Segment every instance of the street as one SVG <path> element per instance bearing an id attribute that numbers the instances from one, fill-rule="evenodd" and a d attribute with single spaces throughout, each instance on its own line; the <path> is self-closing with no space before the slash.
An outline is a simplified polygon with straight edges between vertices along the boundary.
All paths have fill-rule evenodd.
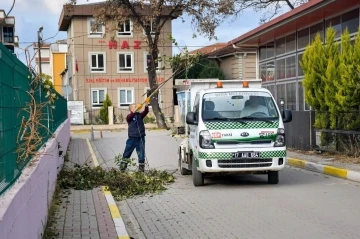
<path id="1" fill-rule="evenodd" d="M 134 238 L 283 238 L 360 238 L 360 207 L 357 202 L 360 197 L 359 184 L 348 181 L 294 168 L 287 167 L 280 175 L 280 183 L 276 185 L 268 185 L 266 175 L 248 176 L 220 176 L 205 180 L 206 186 L 195 188 L 192 183 L 192 176 L 182 176 L 176 171 L 176 180 L 165 192 L 160 195 L 145 196 L 120 202 L 118 204 L 129 233 Z M 146 144 L 147 158 L 151 168 L 177 170 L 177 147 L 181 139 L 169 136 L 170 131 L 147 131 Z M 98 133 L 93 144 L 95 152 L 99 160 L 103 160 L 102 164 L 108 167 L 114 167 L 113 159 L 115 154 L 122 153 L 128 134 L 124 131 L 113 133 L 103 132 L 104 138 L 100 139 Z"/>

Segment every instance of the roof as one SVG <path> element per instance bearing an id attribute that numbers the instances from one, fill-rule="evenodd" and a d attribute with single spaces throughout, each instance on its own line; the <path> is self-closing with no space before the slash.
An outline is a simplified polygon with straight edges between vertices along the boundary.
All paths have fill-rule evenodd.
<path id="1" fill-rule="evenodd" d="M 285 13 L 278 17 L 228 42 L 230 44 L 238 44 L 256 46 L 267 42 L 278 36 L 282 36 L 289 33 L 289 32 L 309 26 L 326 18 L 340 13 L 348 9 L 359 5 L 359 0 L 308 0 L 310 1 L 294 9 Z"/>
<path id="2" fill-rule="evenodd" d="M 204 55 L 215 51 L 223 48 L 227 46 L 229 44 L 225 43 L 216 43 L 205 47 L 194 50 L 189 52 L 188 54 L 195 54 L 199 53 L 204 54 Z"/>
<path id="3" fill-rule="evenodd" d="M 59 31 L 67 31 L 68 28 L 71 21 L 74 16 L 78 16 L 89 17 L 93 16 L 95 12 L 95 8 L 105 3 L 106 2 L 99 2 L 95 3 L 80 4 L 69 6 L 71 5 L 63 5 L 63 8 L 58 23 Z M 153 12 L 152 11 L 147 5 L 142 9 L 137 10 L 138 13 L 144 15 L 149 15 Z M 165 16 L 169 16 L 168 15 L 172 9 L 170 6 L 165 6 L 162 11 L 161 15 Z M 182 13 L 174 13 L 173 19 L 177 18 Z"/>
<path id="4" fill-rule="evenodd" d="M 226 46 L 222 48 L 206 54 L 204 55 L 210 58 L 214 58 L 228 56 L 226 55 L 232 54 L 248 52 L 252 52 L 256 51 L 256 48 L 243 47 L 239 48 L 233 46 L 233 44 L 226 44 Z"/>

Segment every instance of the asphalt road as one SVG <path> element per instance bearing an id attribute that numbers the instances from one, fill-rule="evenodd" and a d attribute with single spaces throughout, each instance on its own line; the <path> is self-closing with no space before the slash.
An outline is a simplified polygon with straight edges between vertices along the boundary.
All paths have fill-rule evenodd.
<path id="1" fill-rule="evenodd" d="M 168 187 L 170 188 L 160 195 L 146 196 L 127 200 L 118 204 L 130 235 L 135 239 L 146 238 L 247 238 L 255 239 L 260 238 L 309 238 L 319 239 L 360 238 L 360 192 L 359 184 L 344 180 L 294 168 L 286 168 L 280 175 L 280 183 L 276 185 L 268 185 L 266 175 L 250 176 L 228 176 L 216 177 L 206 180 L 206 186 L 195 188 L 192 184 L 192 176 L 182 176 L 175 172 L 176 182 Z M 148 161 L 151 167 L 173 170 L 177 169 L 177 149 L 180 139 L 176 139 L 169 136 L 170 132 L 149 131 L 146 141 L 146 149 Z M 96 139 L 94 145 L 98 159 L 103 159 L 103 165 L 110 167 L 115 166 L 112 160 L 115 154 L 122 153 L 126 139 L 126 132 L 108 133 L 104 132 L 104 139 Z"/>

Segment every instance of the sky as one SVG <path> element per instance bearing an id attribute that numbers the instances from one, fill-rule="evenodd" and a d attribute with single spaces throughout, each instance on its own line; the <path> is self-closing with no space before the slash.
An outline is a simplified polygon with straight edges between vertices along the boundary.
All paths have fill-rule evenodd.
<path id="1" fill-rule="evenodd" d="M 15 6 L 10 15 L 15 17 L 15 32 L 19 39 L 20 45 L 16 52 L 21 61 L 26 62 L 25 58 L 24 49 L 28 46 L 37 41 L 37 32 L 40 27 L 43 26 L 43 39 L 50 43 L 58 40 L 67 38 L 66 32 L 58 32 L 58 25 L 59 17 L 62 9 L 62 5 L 68 0 L 16 0 Z M 181 19 L 173 20 L 173 36 L 177 41 L 180 46 L 187 46 L 189 50 L 191 50 L 212 44 L 218 42 L 227 42 L 251 30 L 259 25 L 260 15 L 251 10 L 247 10 L 236 21 L 230 19 L 217 28 L 216 33 L 218 40 L 209 41 L 206 37 L 199 36 L 193 40 L 192 36 L 194 31 L 189 20 L 184 23 L 183 24 Z M 0 8 L 8 12 L 14 0 L 1 0 Z M 87 3 L 87 0 L 78 0 L 78 4 Z M 31 57 L 34 54 L 32 46 L 29 49 Z M 172 53 L 177 53 L 180 51 L 175 46 Z M 99 2 L 99 0 L 89 0 L 89 2 Z"/>

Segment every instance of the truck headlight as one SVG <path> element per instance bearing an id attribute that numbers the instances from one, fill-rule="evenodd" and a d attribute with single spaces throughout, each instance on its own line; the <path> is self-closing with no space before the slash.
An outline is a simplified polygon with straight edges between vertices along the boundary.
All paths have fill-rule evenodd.
<path id="1" fill-rule="evenodd" d="M 213 149 L 214 147 L 213 142 L 212 144 L 212 139 L 211 135 L 209 131 L 205 130 L 206 131 L 201 131 L 199 135 L 200 135 L 199 140 L 199 144 L 201 148 L 208 149 Z"/>
<path id="2" fill-rule="evenodd" d="M 274 147 L 284 147 L 286 144 L 285 134 L 285 130 L 281 128 L 279 128 L 277 132 L 277 136 L 275 142 Z"/>

